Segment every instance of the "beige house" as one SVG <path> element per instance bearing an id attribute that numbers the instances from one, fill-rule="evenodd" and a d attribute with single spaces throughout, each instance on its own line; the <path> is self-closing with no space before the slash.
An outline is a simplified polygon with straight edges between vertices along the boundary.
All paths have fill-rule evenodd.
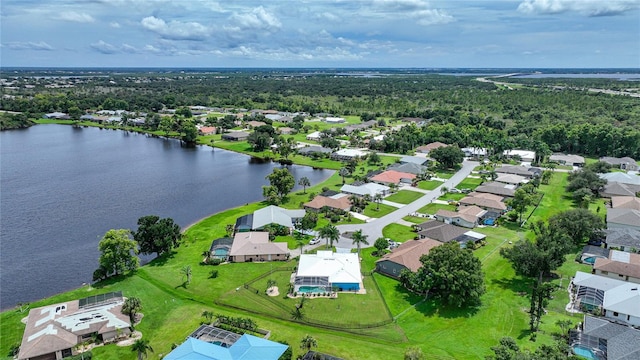
<path id="1" fill-rule="evenodd" d="M 73 355 L 75 346 L 96 336 L 104 342 L 113 340 L 120 335 L 127 335 L 131 333 L 129 316 L 121 313 L 124 300 L 121 292 L 114 292 L 77 300 L 30 309 L 18 356 L 18 360 L 57 360 Z"/>
<path id="2" fill-rule="evenodd" d="M 269 232 L 237 232 L 229 253 L 229 261 L 236 262 L 272 261 L 279 260 L 283 261 L 287 259 L 289 255 L 287 243 L 277 243 L 269 241 Z"/>
<path id="3" fill-rule="evenodd" d="M 608 258 L 597 258 L 593 266 L 594 274 L 611 278 L 640 284 L 640 254 L 637 254 L 615 250 L 611 250 Z"/>

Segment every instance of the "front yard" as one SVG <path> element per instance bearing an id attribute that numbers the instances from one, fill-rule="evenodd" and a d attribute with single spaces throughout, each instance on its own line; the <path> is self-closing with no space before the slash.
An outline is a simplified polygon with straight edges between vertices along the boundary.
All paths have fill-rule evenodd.
<path id="1" fill-rule="evenodd" d="M 408 204 L 418 199 L 424 195 L 423 193 L 409 190 L 401 190 L 396 193 L 386 197 L 385 200 L 397 203 L 404 204 Z"/>

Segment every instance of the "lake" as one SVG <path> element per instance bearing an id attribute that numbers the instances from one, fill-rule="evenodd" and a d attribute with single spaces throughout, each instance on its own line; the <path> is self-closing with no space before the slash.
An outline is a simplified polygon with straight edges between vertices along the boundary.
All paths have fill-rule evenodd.
<path id="1" fill-rule="evenodd" d="M 37 125 L 26 130 L 0 131 L 0 309 L 10 308 L 19 302 L 30 302 L 90 283 L 99 258 L 98 242 L 107 230 L 120 228 L 135 229 L 138 217 L 152 214 L 173 218 L 182 228 L 216 212 L 263 199 L 261 186 L 269 184 L 265 178 L 279 164 L 257 161 L 248 156 L 210 147 L 184 148 L 177 140 L 149 137 L 142 134 L 94 128 L 77 128 L 61 125 Z M 289 166 L 296 180 L 306 175 L 314 185 L 324 180 L 334 172 L 301 166 Z"/>

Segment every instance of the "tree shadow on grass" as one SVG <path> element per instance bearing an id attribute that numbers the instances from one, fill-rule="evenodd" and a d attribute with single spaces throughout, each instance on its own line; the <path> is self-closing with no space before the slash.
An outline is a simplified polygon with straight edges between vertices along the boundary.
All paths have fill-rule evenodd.
<path id="1" fill-rule="evenodd" d="M 135 271 L 131 271 L 126 274 L 119 275 L 115 276 L 112 276 L 108 278 L 92 284 L 90 286 L 96 289 L 101 289 L 101 288 L 116 284 L 134 275 L 135 275 Z"/>
<path id="2" fill-rule="evenodd" d="M 524 295 L 528 294 L 531 290 L 531 281 L 520 277 L 516 277 L 512 278 L 491 279 L 491 283 L 500 286 L 501 288 L 510 290 L 520 295 Z"/>
<path id="3" fill-rule="evenodd" d="M 416 310 L 427 317 L 436 316 L 449 319 L 458 318 L 468 318 L 476 314 L 480 308 L 476 306 L 468 306 L 458 307 L 445 305 L 438 299 L 427 299 L 427 300 L 417 305 Z"/>
<path id="4" fill-rule="evenodd" d="M 177 252 L 173 250 L 170 252 L 162 255 L 150 261 L 147 265 L 150 266 L 156 267 L 160 266 L 164 266 L 170 260 L 174 258 Z"/>

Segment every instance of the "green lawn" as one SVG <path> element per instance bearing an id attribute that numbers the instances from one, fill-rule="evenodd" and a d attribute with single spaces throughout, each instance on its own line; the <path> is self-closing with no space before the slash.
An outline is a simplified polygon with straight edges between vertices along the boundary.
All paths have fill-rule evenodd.
<path id="1" fill-rule="evenodd" d="M 397 203 L 404 204 L 408 204 L 418 199 L 425 195 L 419 192 L 407 190 L 401 190 L 396 193 L 386 197 L 385 200 Z"/>
<path id="2" fill-rule="evenodd" d="M 467 196 L 467 194 L 461 193 L 447 193 L 437 198 L 440 200 L 447 201 L 451 200 L 456 201 L 458 201 Z"/>
<path id="3" fill-rule="evenodd" d="M 407 216 L 403 217 L 403 220 L 408 221 L 413 223 L 418 224 L 425 222 L 427 219 L 428 218 L 410 216 Z"/>
<path id="4" fill-rule="evenodd" d="M 457 171 L 452 170 L 449 170 L 445 171 L 437 171 L 436 173 L 436 177 L 444 179 L 448 179 L 452 177 L 456 172 Z"/>
<path id="5" fill-rule="evenodd" d="M 435 214 L 438 210 L 442 209 L 451 211 L 455 211 L 456 207 L 452 205 L 438 204 L 434 203 L 430 203 L 423 207 L 418 210 L 419 213 L 428 214 Z"/>
<path id="6" fill-rule="evenodd" d="M 369 217 L 375 218 L 379 218 L 384 216 L 398 209 L 392 206 L 371 202 L 365 207 L 365 208 L 362 214 Z"/>
<path id="7" fill-rule="evenodd" d="M 416 234 L 410 227 L 398 224 L 393 223 L 388 225 L 383 228 L 383 235 L 385 238 L 389 238 L 394 241 L 403 242 L 414 239 Z"/>
<path id="8" fill-rule="evenodd" d="M 422 181 L 418 182 L 418 188 L 425 190 L 432 190 L 443 184 L 443 182 L 435 180 L 424 180 L 426 181 Z"/>
<path id="9" fill-rule="evenodd" d="M 455 187 L 458 189 L 469 189 L 473 190 L 477 187 L 482 183 L 482 179 L 480 178 L 475 178 L 467 177 Z"/>

